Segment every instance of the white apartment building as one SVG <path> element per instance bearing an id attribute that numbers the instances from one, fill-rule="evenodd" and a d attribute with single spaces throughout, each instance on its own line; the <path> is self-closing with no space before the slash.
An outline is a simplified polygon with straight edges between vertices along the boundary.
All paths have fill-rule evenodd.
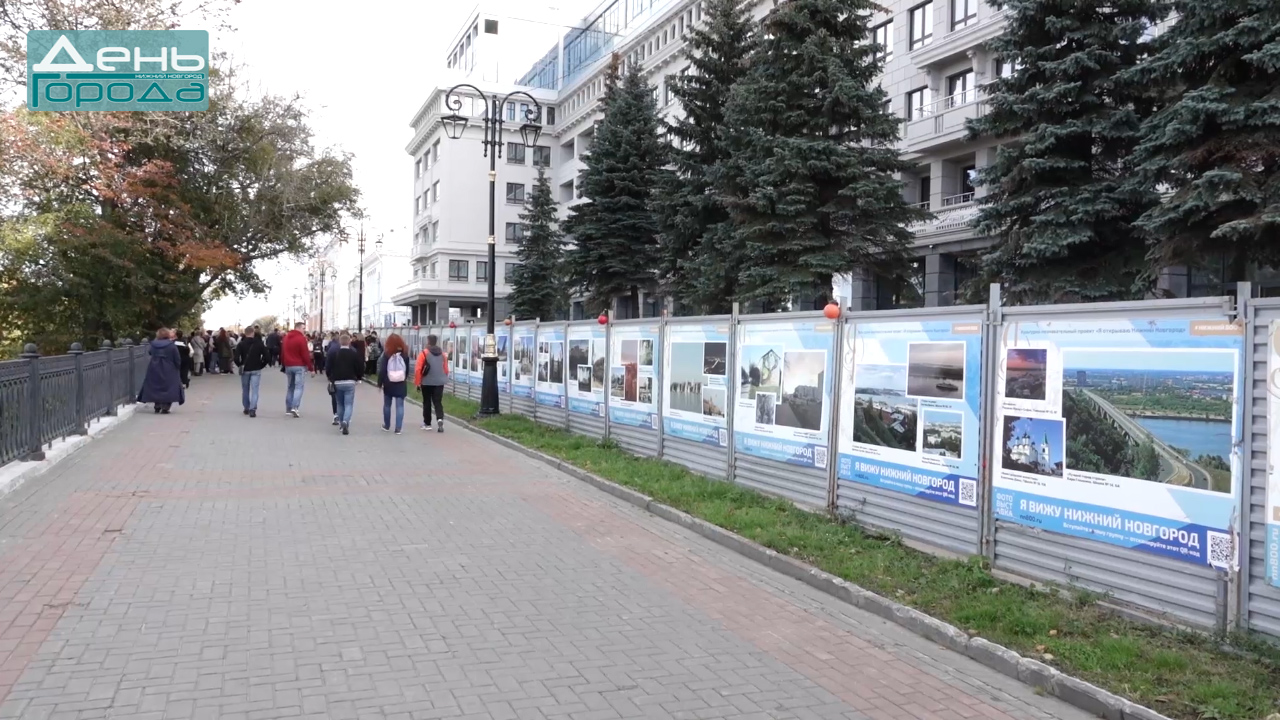
<path id="1" fill-rule="evenodd" d="M 480 153 L 482 104 L 465 92 L 459 95 L 463 114 L 473 118 L 464 138 L 453 142 L 442 133 L 440 118 L 451 112 L 442 105 L 447 86 L 434 90 L 411 121 L 415 136 L 406 149 L 415 158 L 413 278 L 392 297 L 397 304 L 412 306 L 414 323 L 446 318 L 445 307 L 461 308 L 463 317 L 479 317 L 485 302 L 484 273 L 497 270 L 497 297 L 507 294 L 506 280 L 520 232 L 518 203 L 534 181 L 533 159 L 547 166 L 562 215 L 578 198 L 574 185 L 591 144 L 604 87 L 603 72 L 612 53 L 641 66 L 653 84 L 661 113 L 679 113 L 665 79 L 686 69 L 685 42 L 690 30 L 704 21 L 702 0 L 605 0 L 513 85 L 474 78 L 479 71 L 453 65 L 460 82 L 471 82 L 487 93 L 505 94 L 521 88 L 543 103 L 544 126 L 538 149 L 526 151 L 524 163 L 517 163 L 507 146 L 497 168 L 497 269 L 482 266 L 487 242 L 487 161 Z M 973 173 L 993 160 L 993 144 L 966 142 L 963 122 L 984 112 L 983 85 L 1008 68 L 986 46 L 1003 28 L 1002 10 L 981 0 L 886 0 L 885 11 L 873 20 L 875 36 L 887 49 L 882 84 L 889 96 L 889 109 L 903 120 L 901 149 L 914 168 L 903 177 L 905 198 L 933 210 L 935 219 L 915 226 L 913 274 L 904 281 L 858 276 L 837 281 L 834 291 L 843 304 L 859 309 L 954 304 L 958 285 L 968 278 L 959 259 L 988 245 L 970 226 L 977 210 Z M 497 20 L 477 10 L 449 51 L 451 64 L 460 51 L 472 68 L 492 68 L 481 56 L 500 36 Z M 519 103 L 502 109 L 509 122 L 507 140 L 519 145 Z M 658 313 L 658 298 L 646 298 L 641 311 L 646 315 Z M 758 2 L 754 14 L 762 18 L 774 3 Z M 498 316 L 506 313 L 506 303 L 499 301 Z M 573 317 L 581 317 L 581 305 L 575 304 Z"/>

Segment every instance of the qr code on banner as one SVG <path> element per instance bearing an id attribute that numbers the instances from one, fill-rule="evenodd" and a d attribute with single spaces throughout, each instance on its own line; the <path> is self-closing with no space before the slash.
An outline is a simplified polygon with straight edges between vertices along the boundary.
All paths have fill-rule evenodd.
<path id="1" fill-rule="evenodd" d="M 727 445 L 727 430 L 723 429 L 719 429 L 717 433 L 718 441 L 720 445 Z"/>
<path id="2" fill-rule="evenodd" d="M 1208 561 L 1212 567 L 1229 570 L 1233 567 L 1234 549 L 1231 536 L 1227 534 L 1207 531 Z"/>
<path id="3" fill-rule="evenodd" d="M 967 479 L 959 479 L 959 496 L 958 500 L 959 504 L 976 507 L 977 500 L 976 496 L 977 492 L 977 484 L 975 480 Z"/>
<path id="4" fill-rule="evenodd" d="M 828 450 L 824 447 L 814 447 L 814 463 L 816 468 L 823 469 L 827 468 L 828 456 Z"/>
<path id="5" fill-rule="evenodd" d="M 996 506 L 995 513 L 1000 516 L 1013 517 L 1013 495 L 1005 493 L 998 493 L 996 496 Z"/>

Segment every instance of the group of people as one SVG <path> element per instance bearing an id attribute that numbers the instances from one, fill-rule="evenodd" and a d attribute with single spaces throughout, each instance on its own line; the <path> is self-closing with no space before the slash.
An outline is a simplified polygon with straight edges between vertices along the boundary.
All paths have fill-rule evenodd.
<path id="1" fill-rule="evenodd" d="M 256 419 L 262 370 L 278 365 L 287 378 L 285 401 L 287 415 L 299 419 L 306 377 L 324 373 L 331 398 L 332 424 L 348 436 L 354 407 L 356 383 L 373 374 L 383 394 L 383 431 L 402 435 L 404 410 L 410 376 L 423 397 L 423 430 L 432 429 L 434 410 L 436 432 L 443 432 L 443 389 L 449 373 L 448 361 L 435 335 L 428 336 L 426 345 L 415 360 L 410 357 L 409 348 L 399 334 L 392 333 L 383 344 L 374 332 L 362 338 L 347 332 L 317 333 L 304 333 L 304 323 L 297 323 L 293 329 L 283 334 L 274 328 L 264 336 L 259 326 L 247 327 L 241 335 L 221 328 L 218 332 L 196 331 L 184 336 L 183 332 L 161 327 L 149 347 L 150 363 L 137 402 L 153 404 L 155 413 L 168 414 L 174 404 L 182 405 L 192 375 L 201 376 L 207 368 L 211 374 L 231 374 L 233 365 L 240 372 L 243 415 Z"/>

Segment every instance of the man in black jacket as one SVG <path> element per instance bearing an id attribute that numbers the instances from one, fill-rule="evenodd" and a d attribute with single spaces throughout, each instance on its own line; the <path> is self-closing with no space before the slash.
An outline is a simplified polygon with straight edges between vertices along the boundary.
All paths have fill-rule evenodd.
<path id="1" fill-rule="evenodd" d="M 234 358 L 236 365 L 240 367 L 243 413 L 251 418 L 256 416 L 256 407 L 258 402 L 261 373 L 269 361 L 269 354 L 263 341 L 252 327 L 246 330 L 234 349 Z"/>
<path id="2" fill-rule="evenodd" d="M 336 419 L 343 435 L 348 435 L 354 404 L 356 384 L 363 377 L 364 359 L 351 348 L 351 336 L 345 332 L 339 336 L 339 346 L 326 363 L 326 373 L 329 380 L 333 385 L 336 404 Z"/>
<path id="3" fill-rule="evenodd" d="M 283 337 L 277 328 L 273 328 L 264 340 L 269 354 L 269 365 L 273 367 L 278 363 L 281 355 L 282 341 Z"/>

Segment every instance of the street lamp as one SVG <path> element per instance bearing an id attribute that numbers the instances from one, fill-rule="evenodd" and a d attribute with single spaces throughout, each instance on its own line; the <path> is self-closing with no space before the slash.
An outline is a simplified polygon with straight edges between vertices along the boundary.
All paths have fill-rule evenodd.
<path id="1" fill-rule="evenodd" d="M 453 113 L 441 119 L 445 134 L 452 140 L 461 138 L 469 122 L 468 118 L 459 114 L 463 102 L 454 92 L 467 87 L 485 102 L 483 152 L 490 159 L 489 180 L 489 227 L 487 261 L 487 332 L 482 351 L 484 365 L 480 411 L 481 416 L 499 415 L 497 369 L 497 347 L 494 322 L 495 314 L 495 288 L 496 268 L 495 245 L 496 160 L 502 153 L 504 124 L 501 111 L 508 101 L 518 96 L 528 99 L 532 106 L 526 106 L 520 132 L 522 143 L 528 148 L 534 148 L 541 131 L 541 104 L 525 91 L 515 91 L 500 99 L 497 95 L 489 96 L 471 84 L 458 84 L 446 92 L 446 105 Z"/>
<path id="2" fill-rule="evenodd" d="M 325 332 L 324 289 L 327 274 L 331 280 L 336 282 L 337 276 L 337 269 L 329 260 L 319 260 L 313 272 L 309 276 L 312 290 L 319 289 L 319 332 Z"/>
<path id="3" fill-rule="evenodd" d="M 363 228 L 363 223 L 361 223 L 357 241 L 357 245 L 359 256 L 359 263 L 358 316 L 357 320 L 359 333 L 363 335 L 363 300 L 364 280 L 363 276 L 364 270 L 364 256 L 366 244 L 366 239 Z M 382 238 L 384 234 L 380 234 L 378 239 L 375 243 L 375 249 L 380 252 L 383 246 Z M 340 241 L 341 244 L 346 244 L 347 240 L 344 236 Z"/>

